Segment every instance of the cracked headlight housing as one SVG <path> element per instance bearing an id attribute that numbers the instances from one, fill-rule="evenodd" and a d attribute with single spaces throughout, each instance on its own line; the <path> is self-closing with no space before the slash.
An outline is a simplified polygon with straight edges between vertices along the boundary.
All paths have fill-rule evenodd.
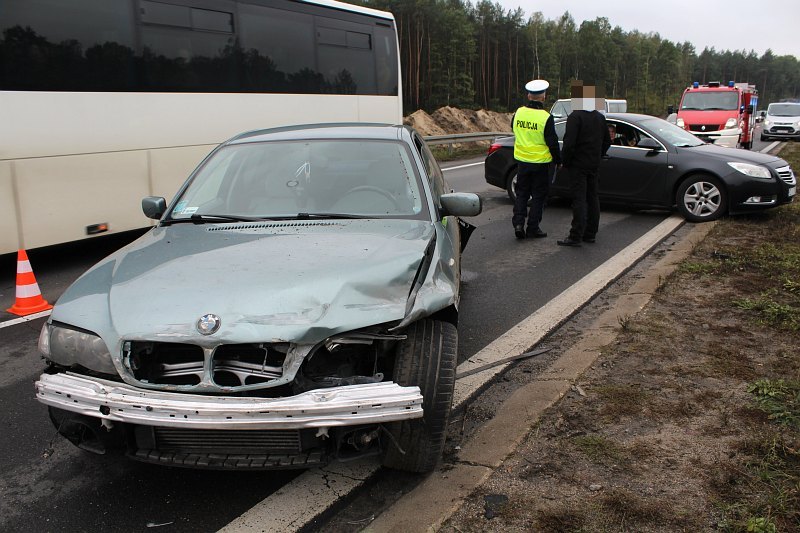
<path id="1" fill-rule="evenodd" d="M 772 176 L 769 170 L 765 167 L 758 165 L 736 162 L 728 162 L 727 164 L 739 172 L 751 177 L 763 179 L 772 179 Z"/>
<path id="2" fill-rule="evenodd" d="M 88 369 L 103 373 L 116 375 L 117 372 L 105 343 L 99 336 L 89 331 L 60 324 L 44 323 L 40 334 L 38 347 L 41 354 L 47 359 L 56 364 L 68 367 L 79 365 Z"/>

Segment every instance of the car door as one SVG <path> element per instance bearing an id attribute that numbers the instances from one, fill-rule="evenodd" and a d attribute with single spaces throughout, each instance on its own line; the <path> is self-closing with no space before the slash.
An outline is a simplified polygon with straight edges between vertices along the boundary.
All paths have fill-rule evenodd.
<path id="1" fill-rule="evenodd" d="M 432 194 L 436 212 L 440 214 L 441 206 L 439 198 L 449 191 L 442 171 L 427 145 L 419 135 L 414 134 L 414 143 L 427 174 L 427 178 Z M 460 276 L 460 233 L 458 221 L 455 216 L 446 216 L 438 220 L 444 230 L 444 239 L 440 242 L 441 258 L 452 257 L 454 275 Z"/>
<path id="2" fill-rule="evenodd" d="M 616 126 L 617 140 L 608 150 L 608 158 L 602 160 L 599 170 L 599 195 L 603 200 L 640 204 L 662 204 L 664 196 L 665 178 L 668 167 L 668 153 L 663 144 L 633 124 L 618 120 L 607 119 L 608 124 Z M 638 146 L 641 140 L 646 138 L 653 139 L 661 147 L 657 150 Z"/>

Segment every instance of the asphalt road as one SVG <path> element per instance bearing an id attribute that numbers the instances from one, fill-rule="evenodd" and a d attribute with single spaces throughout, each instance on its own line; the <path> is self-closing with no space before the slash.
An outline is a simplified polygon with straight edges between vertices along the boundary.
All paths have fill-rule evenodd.
<path id="1" fill-rule="evenodd" d="M 216 531 L 293 478 L 297 472 L 205 472 L 144 465 L 118 457 L 89 455 L 57 436 L 47 417 L 47 410 L 34 399 L 33 383 L 43 367 L 36 349 L 39 330 L 44 318 L 0 329 L 0 448 L 4 450 L 0 465 L 4 474 L 0 480 L 0 531 L 131 531 L 155 528 L 159 531 Z M 555 241 L 566 234 L 571 216 L 567 204 L 548 205 L 542 226 L 550 235 L 545 239 L 516 241 L 510 224 L 511 204 L 504 191 L 488 187 L 483 181 L 483 167 L 479 164 L 446 171 L 445 176 L 455 189 L 479 192 L 484 200 L 484 212 L 470 221 L 477 227 L 464 254 L 459 359 L 465 360 L 663 220 L 669 213 L 603 210 L 598 243 L 578 249 L 557 247 Z M 29 252 L 35 275 L 45 297 L 52 302 L 87 267 L 123 243 L 131 235 Z M 15 257 L 0 257 L 0 309 L 6 309 L 13 301 Z M 481 158 L 446 164 L 445 168 L 483 162 Z M 0 322 L 15 317 L 0 311 Z"/>

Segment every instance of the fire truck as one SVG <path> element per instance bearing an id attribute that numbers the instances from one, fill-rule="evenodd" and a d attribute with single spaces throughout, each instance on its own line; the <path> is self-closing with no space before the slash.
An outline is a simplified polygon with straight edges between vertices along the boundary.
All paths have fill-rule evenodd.
<path id="1" fill-rule="evenodd" d="M 755 85 L 730 81 L 727 86 L 721 86 L 719 82 L 710 82 L 706 85 L 700 85 L 697 81 L 684 90 L 677 114 L 676 124 L 707 142 L 730 147 L 752 148 L 757 100 L 757 93 Z"/>

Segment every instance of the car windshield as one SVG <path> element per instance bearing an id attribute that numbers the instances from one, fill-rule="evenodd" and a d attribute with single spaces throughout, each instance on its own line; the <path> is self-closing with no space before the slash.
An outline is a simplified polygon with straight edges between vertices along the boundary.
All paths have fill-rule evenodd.
<path id="1" fill-rule="evenodd" d="M 375 140 L 304 140 L 262 142 L 224 146 L 207 160 L 175 203 L 168 220 L 186 220 L 219 222 L 255 219 L 305 218 L 327 216 L 378 218 L 385 217 L 422 217 L 424 212 L 424 196 L 407 146 L 399 142 Z"/>
<path id="2" fill-rule="evenodd" d="M 782 116 L 789 117 L 800 116 L 800 104 L 770 104 L 768 107 L 768 114 L 774 116 Z"/>
<path id="3" fill-rule="evenodd" d="M 640 121 L 638 125 L 647 131 L 677 147 L 691 147 L 705 144 L 702 140 L 681 128 L 664 120 L 660 119 L 654 117 Z"/>
<path id="4" fill-rule="evenodd" d="M 734 110 L 738 109 L 738 94 L 733 91 L 700 91 L 698 92 L 691 92 L 685 93 L 681 105 L 681 110 Z"/>

